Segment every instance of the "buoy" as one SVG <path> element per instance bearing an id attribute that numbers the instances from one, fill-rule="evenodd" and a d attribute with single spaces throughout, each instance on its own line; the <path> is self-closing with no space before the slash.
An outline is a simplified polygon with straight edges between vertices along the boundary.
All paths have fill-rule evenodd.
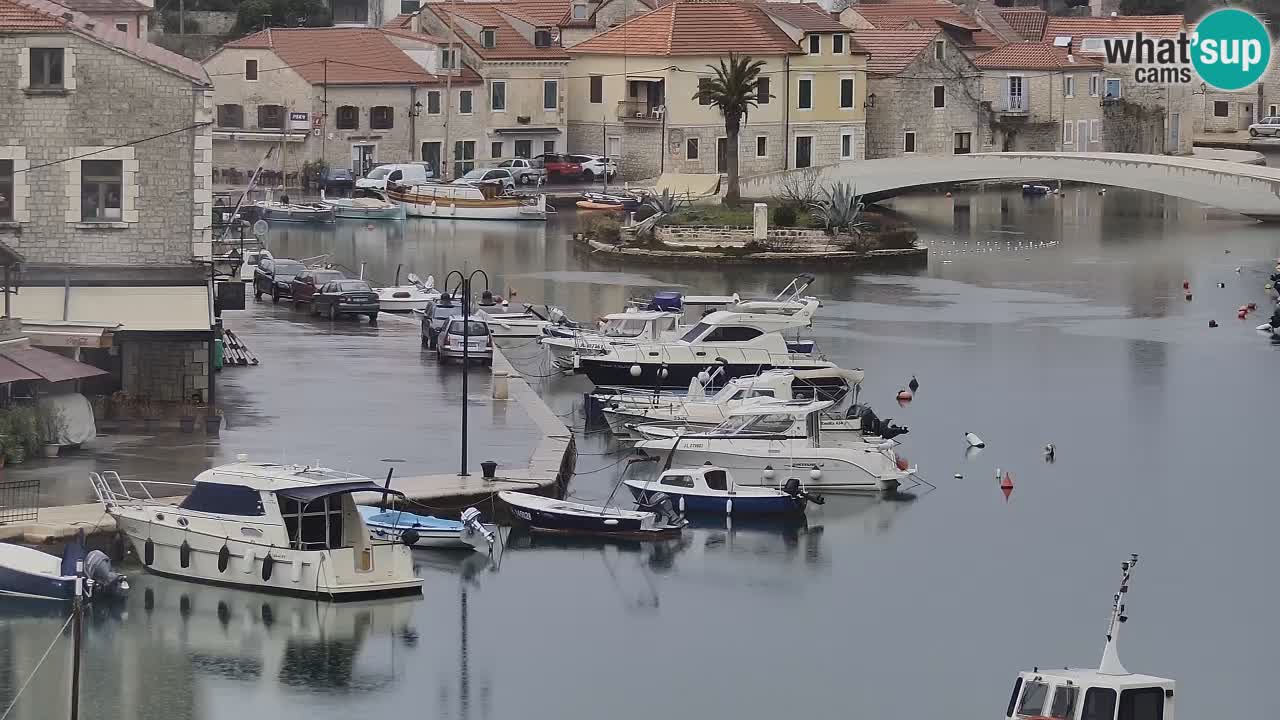
<path id="1" fill-rule="evenodd" d="M 637 364 L 633 364 L 630 368 L 629 372 L 631 376 L 637 378 L 641 376 L 642 370 L 641 366 Z"/>
<path id="2" fill-rule="evenodd" d="M 909 390 L 904 388 L 899 391 L 896 396 L 899 401 L 910 401 L 913 397 L 913 393 Z"/>
<path id="3" fill-rule="evenodd" d="M 913 393 L 918 390 L 919 386 L 918 379 L 913 375 L 910 382 L 908 383 L 908 387 L 911 391 Z"/>
<path id="4" fill-rule="evenodd" d="M 1224 254 L 1230 254 L 1232 250 L 1228 249 L 1224 249 Z"/>
<path id="5" fill-rule="evenodd" d="M 952 193 L 949 191 L 945 193 L 945 196 L 949 198 L 952 197 Z"/>
<path id="6" fill-rule="evenodd" d="M 1247 309 L 1252 312 L 1257 310 L 1257 306 L 1256 303 L 1251 302 L 1246 305 Z"/>
<path id="7" fill-rule="evenodd" d="M 1006 470 L 1000 483 L 1000 487 L 1003 489 L 1012 489 L 1014 485 L 1011 474 Z"/>
<path id="8" fill-rule="evenodd" d="M 1218 288 L 1225 288 L 1225 283 L 1221 282 L 1220 282 L 1217 284 Z"/>
<path id="9" fill-rule="evenodd" d="M 1236 273 L 1241 273 L 1242 271 L 1242 267 L 1238 266 L 1234 269 Z"/>
<path id="10" fill-rule="evenodd" d="M 1248 313 L 1249 309 L 1248 305 L 1243 305 L 1238 308 L 1238 312 L 1244 312 Z"/>
<path id="11" fill-rule="evenodd" d="M 764 479 L 769 480 L 773 480 L 775 476 L 775 471 L 771 465 L 766 465 L 763 471 L 763 475 Z"/>
<path id="12" fill-rule="evenodd" d="M 1189 281 L 1184 280 L 1182 284 L 1183 289 L 1185 290 L 1189 290 L 1190 285 Z"/>
<path id="13" fill-rule="evenodd" d="M 1213 328 L 1214 328 L 1218 327 L 1218 323 L 1214 320 L 1209 320 L 1208 323 L 1208 327 Z"/>
<path id="14" fill-rule="evenodd" d="M 953 477 L 956 479 L 962 479 L 963 477 L 964 476 L 960 473 L 955 473 Z"/>
<path id="15" fill-rule="evenodd" d="M 1044 454 L 1047 461 L 1052 462 L 1055 456 L 1056 450 L 1054 443 L 1050 443 L 1045 446 L 1044 450 Z"/>
<path id="16" fill-rule="evenodd" d="M 819 468 L 815 467 L 810 469 L 809 474 L 810 479 L 816 482 L 822 478 L 822 472 Z"/>
<path id="17" fill-rule="evenodd" d="M 1238 311 L 1238 316 L 1237 314 L 1238 319 L 1243 320 L 1247 319 L 1247 311 L 1243 310 Z"/>
<path id="18" fill-rule="evenodd" d="M 1184 299 L 1189 302 L 1192 301 L 1193 296 L 1191 296 L 1193 295 L 1189 292 L 1185 294 Z"/>
<path id="19" fill-rule="evenodd" d="M 965 437 L 970 446 L 972 447 L 985 448 L 985 442 L 975 434 L 971 432 L 967 432 Z"/>
<path id="20" fill-rule="evenodd" d="M 1000 468 L 998 466 L 995 470 L 995 478 L 998 482 L 1000 480 L 1002 476 L 1002 472 Z"/>

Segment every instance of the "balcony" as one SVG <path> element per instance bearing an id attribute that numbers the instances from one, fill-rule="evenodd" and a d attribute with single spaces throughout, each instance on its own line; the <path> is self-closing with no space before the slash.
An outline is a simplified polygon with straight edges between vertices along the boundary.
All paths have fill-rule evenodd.
<path id="1" fill-rule="evenodd" d="M 1030 104 L 1028 95 L 1024 93 L 1020 94 L 1005 94 L 998 98 L 993 109 L 997 114 L 1012 115 L 1025 115 L 1029 114 Z"/>
<path id="2" fill-rule="evenodd" d="M 665 112 L 665 105 L 651 104 L 642 100 L 629 100 L 617 102 L 617 119 L 626 123 L 656 124 L 662 122 Z"/>

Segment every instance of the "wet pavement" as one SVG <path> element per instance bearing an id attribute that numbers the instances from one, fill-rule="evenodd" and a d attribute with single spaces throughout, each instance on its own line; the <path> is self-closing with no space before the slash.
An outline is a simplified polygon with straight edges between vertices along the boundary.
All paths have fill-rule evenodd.
<path id="1" fill-rule="evenodd" d="M 312 720 L 366 715 L 456 718 L 741 718 L 991 718 L 1002 712 L 1018 669 L 1097 663 L 1119 563 L 1130 551 L 1143 554 L 1130 594 L 1121 657 L 1131 670 L 1177 677 L 1183 718 L 1270 716 L 1266 684 L 1277 640 L 1271 601 L 1280 591 L 1271 555 L 1276 543 L 1272 383 L 1280 349 L 1252 330 L 1271 308 L 1262 286 L 1280 251 L 1277 231 L 1200 205 L 1138 193 L 1081 189 L 1055 199 L 1004 193 L 929 195 L 894 200 L 932 250 L 928 269 L 904 274 L 820 273 L 812 290 L 824 300 L 813 334 L 830 359 L 868 372 L 862 398 L 910 429 L 901 450 L 938 488 L 893 499 L 833 496 L 798 526 L 705 521 L 672 543 L 604 545 L 510 537 L 498 564 L 420 553 L 425 598 L 363 607 L 290 603 L 143 577 L 125 612 L 94 619 L 87 644 L 86 667 L 98 717 L 150 720 L 258 715 Z M 270 433 L 289 434 L 301 459 L 313 452 L 364 472 L 377 473 L 383 457 L 448 456 L 416 431 L 396 445 L 360 427 L 384 411 L 404 423 L 441 382 L 404 383 L 405 400 L 360 401 L 360 381 L 384 360 L 430 379 L 433 368 L 414 357 L 409 329 L 314 322 L 267 303 L 232 324 L 259 355 L 279 340 L 271 363 L 222 373 L 224 397 L 243 418 L 222 439 L 259 432 L 235 444 L 270 453 Z M 581 320 L 618 308 L 627 297 L 667 287 L 758 295 L 783 287 L 790 275 L 765 269 L 626 268 L 579 253 L 568 239 L 579 217 L 568 212 L 546 224 L 428 223 L 273 229 L 268 242 L 278 255 L 330 257 L 384 279 L 399 269 L 442 277 L 449 268 L 485 268 L 495 289 L 516 289 L 519 300 L 556 302 Z M 555 377 L 533 347 L 512 350 L 512 363 L 531 372 L 544 397 L 578 432 L 580 473 L 569 489 L 575 497 L 600 500 L 611 492 L 625 454 L 581 415 L 585 379 Z M 0 611 L 0 700 L 10 697 L 62 622 L 24 609 Z M 331 347 L 363 360 L 338 374 L 349 379 L 321 394 L 318 363 Z M 273 427 L 294 421 L 281 404 L 304 407 L 313 430 L 331 415 L 356 437 Z M 64 703 L 59 661 L 34 697 Z M 16 718 L 61 716 L 54 704 L 22 699 Z M 892 401 L 914 373 L 922 386 L 907 408 Z M 1006 500 L 995 481 L 996 467 L 1011 472 L 1016 486 Z M 966 453 L 964 432 L 981 434 L 987 448 Z M 1252 301 L 1262 309 L 1245 321 L 1235 319 L 1236 307 Z M 1041 453 L 1050 441 L 1058 447 L 1052 464 Z"/>

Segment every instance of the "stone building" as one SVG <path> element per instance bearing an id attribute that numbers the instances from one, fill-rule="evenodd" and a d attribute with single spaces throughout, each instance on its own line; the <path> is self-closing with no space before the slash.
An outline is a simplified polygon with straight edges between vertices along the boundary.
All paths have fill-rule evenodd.
<path id="1" fill-rule="evenodd" d="M 839 14 L 840 22 L 856 31 L 869 30 L 911 30 L 940 31 L 967 57 L 975 57 L 1016 38 L 1011 36 L 1003 38 L 995 33 L 986 19 L 970 13 L 955 4 L 941 0 L 896 0 L 892 2 L 859 3 L 850 5 Z"/>
<path id="2" fill-rule="evenodd" d="M 60 3 L 71 9 L 85 14 L 96 24 L 112 28 L 135 38 L 144 39 L 148 36 L 150 14 L 154 9 L 154 0 L 66 0 Z"/>
<path id="3" fill-rule="evenodd" d="M 1099 151 L 1103 148 L 1103 116 L 1101 102 L 1103 65 L 1099 59 L 1071 54 L 1068 48 L 1053 46 L 1047 42 L 1026 42 L 1010 43 L 974 59 L 974 63 L 983 73 L 983 99 L 990 107 L 994 149 L 1001 151 Z"/>
<path id="4" fill-rule="evenodd" d="M 452 118 L 455 130 L 468 135 L 484 125 L 480 77 L 466 64 L 450 71 L 445 41 L 428 35 L 393 29 L 335 27 L 263 30 L 227 44 L 203 63 L 215 81 L 216 127 L 214 131 L 215 176 L 220 183 L 243 184 L 272 147 L 276 151 L 264 168 L 296 176 L 307 164 L 322 161 L 330 167 L 349 167 L 359 175 L 379 164 L 427 160 L 438 174 L 442 155 L 440 144 L 446 116 Z M 446 85 L 453 102 L 446 99 Z"/>
<path id="5" fill-rule="evenodd" d="M 24 256 L 18 292 L 12 295 L 12 315 L 21 319 L 34 344 L 63 349 L 66 353 L 111 371 L 115 389 L 160 400 L 176 400 L 210 392 L 211 302 L 207 269 L 192 261 L 210 255 L 212 108 L 209 78 L 200 65 L 48 0 L 0 0 L 0 243 Z"/>
<path id="6" fill-rule="evenodd" d="M 965 52 L 972 44 L 958 45 L 951 33 L 936 28 L 931 30 L 860 30 L 853 33 L 854 41 L 871 55 L 867 65 L 867 158 L 891 157 L 911 153 L 945 155 L 991 150 L 992 134 L 990 113 L 984 104 L 982 74 Z"/>

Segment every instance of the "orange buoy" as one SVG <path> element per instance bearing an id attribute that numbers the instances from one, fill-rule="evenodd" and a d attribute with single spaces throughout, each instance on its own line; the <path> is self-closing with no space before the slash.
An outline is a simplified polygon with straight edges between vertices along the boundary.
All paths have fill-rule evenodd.
<path id="1" fill-rule="evenodd" d="M 1000 485 L 1001 488 L 1013 489 L 1013 480 L 1010 473 L 1007 471 L 1005 471 L 1001 480 Z"/>
<path id="2" fill-rule="evenodd" d="M 897 394 L 897 399 L 901 401 L 909 401 L 913 399 L 913 393 L 909 389 L 903 388 Z"/>
<path id="3" fill-rule="evenodd" d="M 1243 320 L 1247 319 L 1247 312 L 1244 310 L 1240 310 L 1238 313 L 1238 319 Z"/>
<path id="4" fill-rule="evenodd" d="M 896 461 L 896 465 L 899 471 L 907 471 L 909 467 L 909 463 L 908 459 L 903 456 L 899 455 Z"/>

